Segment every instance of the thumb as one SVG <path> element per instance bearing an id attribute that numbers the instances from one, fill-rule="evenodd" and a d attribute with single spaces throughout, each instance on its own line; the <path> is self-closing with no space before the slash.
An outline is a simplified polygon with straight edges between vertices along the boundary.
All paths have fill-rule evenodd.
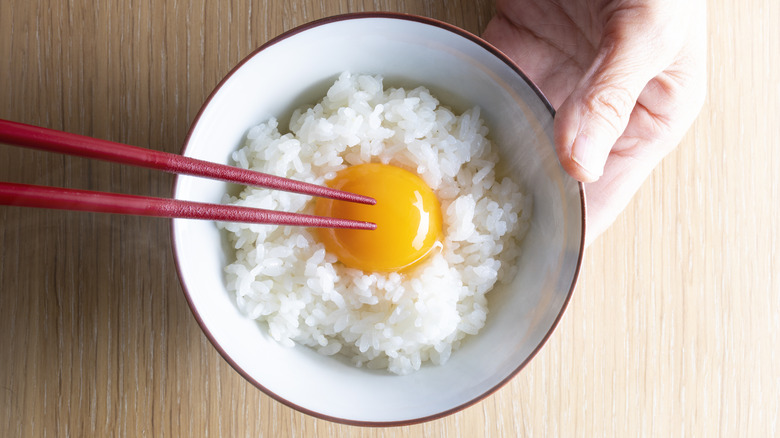
<path id="1" fill-rule="evenodd" d="M 567 172 L 579 181 L 590 182 L 597 180 L 603 173 L 608 156 L 619 137 L 623 134 L 640 94 L 650 80 L 663 70 L 658 56 L 654 56 L 645 43 L 649 40 L 641 37 L 632 39 L 603 38 L 595 58 L 589 69 L 557 111 L 554 128 L 556 146 L 561 163 Z"/>

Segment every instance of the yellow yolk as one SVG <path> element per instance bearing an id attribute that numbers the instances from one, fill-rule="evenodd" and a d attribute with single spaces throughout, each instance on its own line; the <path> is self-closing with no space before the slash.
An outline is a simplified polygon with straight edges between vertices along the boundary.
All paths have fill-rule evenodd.
<path id="1" fill-rule="evenodd" d="M 373 272 L 397 271 L 411 266 L 425 257 L 440 239 L 442 223 L 440 205 L 434 193 L 421 178 L 414 174 L 394 166 L 373 163 L 352 166 L 342 170 L 328 183 L 332 188 L 373 197 L 377 201 L 376 205 L 366 205 L 323 198 L 318 199 L 315 206 L 315 215 L 375 222 L 377 226 L 376 230 L 318 229 L 319 238 L 328 252 L 334 254 L 341 262 L 350 267 Z"/>

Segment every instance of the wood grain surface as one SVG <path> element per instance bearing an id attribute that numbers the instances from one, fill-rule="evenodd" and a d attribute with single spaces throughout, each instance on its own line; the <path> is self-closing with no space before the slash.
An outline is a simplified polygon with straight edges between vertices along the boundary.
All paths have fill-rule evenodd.
<path id="1" fill-rule="evenodd" d="M 242 379 L 221 357 L 202 334 L 180 290 L 170 248 L 168 220 L 0 207 L 0 437 L 168 436 L 330 437 L 625 436 L 780 437 L 780 46 L 780 2 L 773 0 L 720 0 L 709 4 L 709 97 L 701 115 L 678 149 L 658 167 L 615 225 L 587 251 L 580 284 L 560 326 L 541 353 L 514 380 L 483 402 L 443 419 L 414 426 L 381 429 L 352 427 L 315 419 L 278 404 Z M 386 10 L 425 15 L 480 33 L 494 12 L 493 0 L 388 1 L 350 0 L 185 1 L 181 0 L 3 0 L 0 4 L 0 117 L 169 152 L 178 152 L 197 109 L 222 76 L 253 49 L 287 29 L 321 17 L 355 11 Z M 0 145 L 0 180 L 169 197 L 173 178 L 161 173 Z"/>

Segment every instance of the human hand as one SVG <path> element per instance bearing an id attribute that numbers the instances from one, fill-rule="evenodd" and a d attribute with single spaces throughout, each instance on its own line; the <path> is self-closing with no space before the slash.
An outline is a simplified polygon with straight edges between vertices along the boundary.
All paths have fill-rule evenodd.
<path id="1" fill-rule="evenodd" d="M 706 10 L 704 0 L 497 0 L 497 14 L 488 25 L 483 37 L 510 57 L 542 91 L 556 110 L 554 133 L 556 148 L 562 166 L 571 176 L 585 183 L 588 223 L 586 241 L 588 245 L 611 225 L 661 159 L 674 149 L 695 119 L 704 101 L 706 84 L 705 57 Z"/>

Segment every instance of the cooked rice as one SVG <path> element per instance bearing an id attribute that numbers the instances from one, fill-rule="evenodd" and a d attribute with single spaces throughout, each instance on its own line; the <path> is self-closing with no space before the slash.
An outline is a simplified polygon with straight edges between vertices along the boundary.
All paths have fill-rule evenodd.
<path id="1" fill-rule="evenodd" d="M 506 177 L 497 182 L 495 168 L 499 156 L 487 136 L 488 130 L 475 107 L 457 116 L 422 87 L 407 91 L 402 88 L 384 88 L 381 76 L 342 74 L 318 104 L 294 111 L 287 134 L 281 135 L 275 118 L 249 129 L 244 146 L 232 155 L 237 166 L 322 185 L 345 166 L 378 161 L 418 173 L 435 192 L 441 204 L 443 221 L 443 249 L 406 273 L 366 273 L 342 265 L 316 240 L 314 231 L 299 227 L 230 223 L 222 223 L 236 251 L 236 260 L 226 267 L 229 290 L 235 293 L 238 306 L 248 317 L 265 322 L 271 338 L 285 345 L 304 344 L 325 355 L 344 354 L 356 365 L 403 374 L 418 370 L 423 363 L 444 364 L 466 335 L 476 335 L 485 323 L 488 310 L 486 295 L 498 281 L 511 279 L 521 240 L 528 226 L 531 198 L 524 196 L 517 183 Z M 312 213 L 314 202 L 307 196 L 256 188 L 245 188 L 238 198 L 228 196 L 227 203 L 268 209 Z"/>

